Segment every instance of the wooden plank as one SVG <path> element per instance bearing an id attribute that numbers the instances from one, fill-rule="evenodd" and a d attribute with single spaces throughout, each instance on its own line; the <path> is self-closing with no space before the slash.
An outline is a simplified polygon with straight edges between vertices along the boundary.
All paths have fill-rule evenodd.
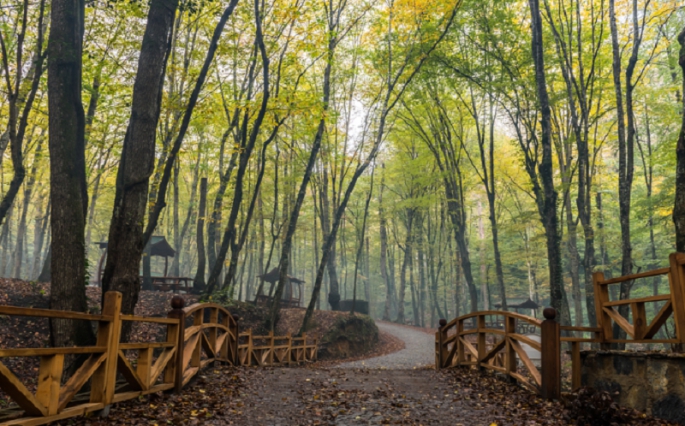
<path id="1" fill-rule="evenodd" d="M 147 385 L 139 378 L 136 372 L 126 357 L 123 351 L 119 351 L 117 361 L 118 370 L 117 370 L 136 391 L 141 390 L 147 389 Z"/>
<path id="2" fill-rule="evenodd" d="M 11 306 L 0 306 L 0 315 L 20 316 L 24 316 L 48 318 L 71 319 L 79 320 L 100 321 L 112 321 L 112 317 L 107 315 L 96 315 L 79 312 L 32 308 L 28 308 Z"/>
<path id="3" fill-rule="evenodd" d="M 189 338 L 198 333 L 202 330 L 202 325 L 195 325 L 188 327 L 185 329 L 184 336 L 184 341 L 188 341 Z"/>
<path id="4" fill-rule="evenodd" d="M 150 323 L 167 324 L 175 324 L 179 322 L 175 319 L 162 317 L 149 317 L 130 315 L 121 315 L 121 321 L 130 321 Z"/>
<path id="5" fill-rule="evenodd" d="M 603 308 L 603 311 L 621 328 L 629 335 L 633 338 L 635 337 L 635 332 L 633 326 L 622 316 L 612 308 L 608 307 L 609 308 Z"/>
<path id="6" fill-rule="evenodd" d="M 190 363 L 191 359 L 199 340 L 200 336 L 199 334 L 195 334 L 189 340 L 185 341 L 184 346 L 183 354 L 182 371 L 184 371 Z"/>
<path id="7" fill-rule="evenodd" d="M 38 382 L 37 387 L 36 398 L 47 410 L 47 415 L 53 415 L 57 414 L 58 410 L 60 391 L 61 380 L 64 362 L 64 354 L 57 354 L 59 355 L 45 356 L 41 357 L 40 362 Z"/>
<path id="8" fill-rule="evenodd" d="M 532 348 L 538 351 L 541 351 L 541 343 L 538 342 L 524 335 L 520 334 L 513 333 L 508 336 L 520 342 L 525 343 L 531 347 Z"/>
<path id="9" fill-rule="evenodd" d="M 65 384 L 65 385 L 61 387 L 59 394 L 59 402 L 58 411 L 62 411 L 90 378 L 103 363 L 107 358 L 107 354 L 102 354 L 100 355 L 91 355 Z"/>
<path id="10" fill-rule="evenodd" d="M 643 339 L 648 327 L 644 302 L 635 302 L 631 303 L 631 307 L 633 319 L 634 339 L 639 340 Z"/>
<path id="11" fill-rule="evenodd" d="M 563 331 L 570 331 L 591 332 L 600 332 L 601 328 L 597 327 L 593 327 L 573 326 L 563 326 L 563 325 L 559 328 Z"/>
<path id="12" fill-rule="evenodd" d="M 47 408 L 42 404 L 36 398 L 6 366 L 0 362 L 0 389 L 1 389 L 30 416 L 47 416 Z"/>
<path id="13" fill-rule="evenodd" d="M 486 363 L 487 362 L 494 357 L 500 351 L 505 347 L 506 343 L 506 338 L 501 340 L 495 345 L 493 347 L 484 357 L 480 362 L 482 363 Z"/>
<path id="14" fill-rule="evenodd" d="M 526 353 L 520 345 L 520 343 L 514 339 L 510 338 L 508 340 L 518 357 L 522 362 L 533 378 L 538 386 L 541 386 L 542 379 L 539 371 L 532 362 Z"/>
<path id="15" fill-rule="evenodd" d="M 679 261 L 679 257 L 683 255 L 679 253 L 671 253 L 669 257 L 670 272 L 669 277 L 669 284 L 672 297 L 672 307 L 677 339 L 682 343 L 685 343 L 685 271 L 682 265 Z"/>
<path id="16" fill-rule="evenodd" d="M 107 346 L 94 346 L 92 347 L 68 347 L 46 348 L 24 348 L 0 349 L 0 357 L 17 357 L 40 356 L 48 356 L 60 354 L 92 354 L 103 353 L 107 351 Z"/>
<path id="17" fill-rule="evenodd" d="M 651 339 L 655 336 L 658 331 L 666 322 L 673 311 L 673 306 L 671 301 L 669 301 L 664 304 L 660 310 L 655 316 L 652 321 L 647 328 L 643 336 L 644 339 Z"/>
<path id="18" fill-rule="evenodd" d="M 60 413 L 53 416 L 45 417 L 36 417 L 16 419 L 5 423 L 0 423 L 0 425 L 25 426 L 37 426 L 65 419 L 83 415 L 91 412 L 100 410 L 104 408 L 104 404 L 100 403 L 87 403 L 67 408 Z"/>
<path id="19" fill-rule="evenodd" d="M 476 348 L 469 342 L 466 340 L 462 338 L 459 339 L 464 348 L 468 350 L 472 356 L 477 357 L 478 357 L 478 352 Z"/>
<path id="20" fill-rule="evenodd" d="M 205 352 L 209 358 L 216 358 L 216 352 L 213 344 L 208 338 L 206 334 L 202 333 L 201 334 L 201 345 Z"/>
<path id="21" fill-rule="evenodd" d="M 150 380 L 152 364 L 153 349 L 147 348 L 139 350 L 136 369 L 136 373 L 140 381 L 143 385 L 143 390 L 149 389 L 151 382 Z"/>
<path id="22" fill-rule="evenodd" d="M 604 304 L 609 302 L 609 298 L 608 287 L 598 284 L 604 280 L 604 272 L 596 272 L 592 274 L 595 298 L 596 319 L 598 328 L 602 330 L 601 332 L 604 340 L 612 336 L 612 326 L 610 317 L 604 312 L 603 308 Z"/>
<path id="23" fill-rule="evenodd" d="M 136 398 L 142 395 L 144 391 L 138 390 L 136 391 L 130 391 L 126 392 L 118 393 L 115 394 L 112 399 L 112 403 L 115 403 L 124 401 Z"/>
<path id="24" fill-rule="evenodd" d="M 598 283 L 601 285 L 610 285 L 642 278 L 668 274 L 671 268 L 661 268 L 657 269 L 640 273 L 632 274 L 614 278 L 607 280 L 600 280 Z"/>
<path id="25" fill-rule="evenodd" d="M 534 385 L 526 378 L 522 375 L 518 373 L 510 373 L 510 376 L 517 380 L 517 381 L 525 387 L 534 392 L 537 393 L 539 392 L 539 388 Z"/>
<path id="26" fill-rule="evenodd" d="M 158 378 L 172 359 L 176 352 L 176 348 L 168 348 L 163 351 L 155 361 L 151 368 L 151 371 L 148 383 L 150 387 L 156 382 Z"/>
<path id="27" fill-rule="evenodd" d="M 214 352 L 218 354 L 222 353 L 222 349 L 225 342 L 229 335 L 229 333 L 223 333 L 217 337 L 215 345 Z"/>
<path id="28" fill-rule="evenodd" d="M 634 303 L 645 303 L 662 301 L 667 300 L 671 301 L 671 297 L 670 293 L 665 295 L 659 295 L 640 298 L 611 301 L 604 304 L 605 307 L 626 305 Z"/>
<path id="29" fill-rule="evenodd" d="M 578 390 L 581 386 L 581 365 L 580 346 L 580 342 L 573 342 L 572 345 L 572 391 Z"/>
<path id="30" fill-rule="evenodd" d="M 120 350 L 136 350 L 149 349 L 164 348 L 175 347 L 175 344 L 172 342 L 153 342 L 149 343 L 122 343 L 118 346 Z"/>
<path id="31" fill-rule="evenodd" d="M 199 370 L 200 366 L 196 367 L 194 367 L 188 368 L 184 373 L 182 383 L 184 387 L 195 375 Z"/>
<path id="32" fill-rule="evenodd" d="M 105 345 L 109 348 L 104 361 L 96 371 L 92 374 L 90 403 L 102 403 L 106 405 L 110 404 L 113 395 L 115 390 L 118 352 L 118 346 L 120 342 L 121 324 L 120 317 L 121 313 L 122 293 L 110 291 L 105 294 L 102 313 L 112 317 L 112 322 L 101 322 L 98 324 L 97 343 L 100 346 Z"/>

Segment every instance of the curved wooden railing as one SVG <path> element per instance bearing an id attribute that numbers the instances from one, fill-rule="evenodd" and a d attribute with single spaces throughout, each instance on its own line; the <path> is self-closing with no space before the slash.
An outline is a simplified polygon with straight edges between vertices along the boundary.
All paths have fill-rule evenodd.
<path id="1" fill-rule="evenodd" d="M 222 306 L 212 303 L 195 304 L 185 308 L 182 296 L 174 296 L 168 317 L 146 317 L 121 314 L 121 294 L 117 292 L 106 292 L 101 316 L 67 311 L 0 306 L 0 315 L 90 321 L 98 324 L 95 346 L 47 348 L 0 348 L 0 389 L 15 404 L 0 411 L 0 425 L 38 425 L 102 410 L 111 404 L 155 392 L 171 390 L 180 391 L 204 368 L 218 362 L 233 365 L 273 365 L 316 360 L 317 342 L 304 336 L 300 338 L 270 336 L 272 344 L 267 348 L 252 345 L 251 332 L 240 334 L 238 319 Z M 13 373 L 11 361 L 16 358 L 37 357 L 38 380 L 35 388 L 25 384 Z M 160 337 L 161 341 L 121 342 L 121 329 L 124 322 L 160 328 L 153 334 Z M 83 364 L 62 384 L 65 356 L 83 355 Z M 249 336 L 250 348 L 238 348 L 239 339 L 245 335 Z M 261 363 L 252 363 L 254 349 L 260 354 Z M 90 381 L 90 389 L 86 392 L 79 391 Z M 23 359 L 20 365 L 25 369 L 27 364 Z M 117 381 L 118 376 L 124 379 Z"/>
<path id="2" fill-rule="evenodd" d="M 519 314 L 505 311 L 484 311 L 471 313 L 454 319 L 448 323 L 442 319 L 440 328 L 436 333 L 436 365 L 437 369 L 461 366 L 470 366 L 494 371 L 508 375 L 523 385 L 548 398 L 558 398 L 560 394 L 560 373 L 559 324 L 555 321 L 556 311 L 549 307 L 545 312 L 545 321 Z M 541 369 L 539 370 L 523 348 L 521 344 L 525 344 L 541 353 Z M 529 325 L 528 334 L 541 334 L 541 343 L 521 333 L 521 323 Z M 520 360 L 523 368 L 519 369 L 517 359 Z"/>
<path id="3" fill-rule="evenodd" d="M 238 316 L 234 317 L 229 311 L 220 305 L 213 303 L 194 304 L 183 308 L 182 298 L 175 296 L 172 300 L 173 309 L 169 316 L 179 317 L 183 326 L 183 340 L 179 342 L 180 352 L 183 356 L 178 358 L 177 373 L 180 377 L 176 381 L 176 387 L 178 391 L 184 386 L 200 371 L 206 366 L 216 361 L 227 363 L 235 366 L 240 364 L 237 354 L 238 330 Z"/>

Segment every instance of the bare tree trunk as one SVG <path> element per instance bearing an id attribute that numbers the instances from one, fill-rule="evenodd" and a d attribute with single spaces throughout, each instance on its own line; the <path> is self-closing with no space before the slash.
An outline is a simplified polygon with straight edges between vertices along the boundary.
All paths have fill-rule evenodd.
<path id="1" fill-rule="evenodd" d="M 81 97 L 82 86 L 81 75 L 85 3 L 81 0 L 53 0 L 51 7 L 51 28 L 48 44 L 50 55 L 48 66 L 48 93 L 50 170 L 50 186 L 52 239 L 50 309 L 87 312 L 86 286 L 85 221 L 88 202 L 85 163 L 85 117 Z M 95 336 L 89 322 L 58 319 L 51 319 L 50 324 L 52 346 L 80 346 L 94 343 Z"/>

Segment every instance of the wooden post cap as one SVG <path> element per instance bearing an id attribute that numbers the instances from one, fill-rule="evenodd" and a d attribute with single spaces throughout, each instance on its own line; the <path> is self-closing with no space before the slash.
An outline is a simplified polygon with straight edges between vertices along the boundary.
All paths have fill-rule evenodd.
<path id="1" fill-rule="evenodd" d="M 439 324 L 441 328 L 445 326 L 446 326 L 447 322 L 446 319 L 443 318 L 439 320 Z"/>
<path id="2" fill-rule="evenodd" d="M 551 307 L 548 307 L 543 310 L 543 315 L 545 319 L 549 320 L 553 320 L 557 317 L 556 316 L 557 313 L 555 309 Z"/>
<path id="3" fill-rule="evenodd" d="M 183 309 L 185 306 L 185 302 L 184 298 L 179 295 L 175 295 L 171 300 L 171 307 L 174 309 Z"/>
<path id="4" fill-rule="evenodd" d="M 238 322 L 240 318 L 240 316 L 236 314 L 233 314 L 232 317 L 236 323 L 237 322 Z"/>

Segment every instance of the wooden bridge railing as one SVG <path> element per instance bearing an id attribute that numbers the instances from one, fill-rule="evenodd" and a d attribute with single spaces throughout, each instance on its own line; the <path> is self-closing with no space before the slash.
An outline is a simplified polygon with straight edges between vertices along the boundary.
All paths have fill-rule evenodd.
<path id="1" fill-rule="evenodd" d="M 607 350 L 611 344 L 620 343 L 640 344 L 655 343 L 671 344 L 676 351 L 682 351 L 685 347 L 685 253 L 674 253 L 669 256 L 669 267 L 606 280 L 602 272 L 593 273 L 597 327 L 560 326 L 554 319 L 556 312 L 550 307 L 544 310 L 545 321 L 514 313 L 501 311 L 487 311 L 471 313 L 448 322 L 442 319 L 440 328 L 436 335 L 436 368 L 474 366 L 507 374 L 522 384 L 538 392 L 544 397 L 556 398 L 560 393 L 560 366 L 561 342 L 568 342 L 571 346 L 572 372 L 571 385 L 574 390 L 581 386 L 581 343 L 598 343 Z M 646 297 L 611 301 L 609 295 L 609 286 L 639 279 L 667 275 L 670 292 Z M 541 343 L 516 332 L 518 323 L 527 323 L 540 329 Z M 655 337 L 672 315 L 676 333 L 673 338 L 659 339 Z M 541 370 L 537 369 L 521 346 L 522 342 L 541 353 Z M 664 302 L 651 320 L 647 320 L 646 304 Z M 503 317 L 504 329 L 487 327 L 487 318 Z M 627 333 L 630 339 L 617 339 L 612 336 L 614 323 Z M 620 314 L 616 307 L 630 305 L 630 314 L 628 318 Z M 518 359 L 524 370 L 519 372 Z"/>
<path id="2" fill-rule="evenodd" d="M 240 341 L 238 347 L 239 358 L 242 365 L 252 365 L 256 366 L 275 365 L 286 365 L 309 361 L 316 361 L 318 345 L 316 339 L 307 338 L 306 333 L 300 338 L 293 337 L 289 334 L 285 336 L 276 336 L 271 332 L 265 336 L 253 336 L 251 330 L 240 334 Z"/>
<path id="3" fill-rule="evenodd" d="M 185 308 L 183 298 L 176 296 L 172 299 L 172 309 L 167 318 L 121 315 L 121 293 L 107 292 L 101 315 L 96 315 L 66 311 L 0 306 L 0 315 L 90 321 L 97 323 L 96 341 L 94 346 L 76 347 L 0 349 L 0 388 L 15 405 L 0 411 L 0 425 L 38 425 L 106 409 L 109 405 L 159 391 L 180 391 L 204 368 L 217 362 L 233 365 L 273 365 L 316 360 L 317 343 L 314 339 L 272 336 L 268 347 L 253 346 L 251 332 L 240 334 L 237 317 L 221 306 L 213 303 L 195 304 Z M 123 323 L 149 323 L 163 327 L 164 340 L 157 342 L 120 342 Z M 34 392 L 32 386 L 24 384 L 6 364 L 16 357 L 39 357 L 37 385 Z M 81 357 L 81 366 L 62 383 L 65 367 L 65 356 Z M 248 336 L 249 344 L 248 350 L 238 344 L 242 336 Z M 260 363 L 253 363 L 255 349 L 259 354 Z M 91 383 L 88 391 L 80 392 L 87 383 Z M 285 342 L 277 345 L 273 342 Z"/>
<path id="4" fill-rule="evenodd" d="M 547 320 L 543 321 L 520 314 L 503 311 L 487 311 L 471 313 L 457 318 L 449 322 L 441 319 L 441 326 L 436 335 L 436 364 L 438 368 L 444 368 L 460 366 L 474 366 L 480 369 L 486 369 L 505 374 L 532 390 L 558 397 L 561 387 L 554 383 L 543 382 L 543 377 L 549 380 L 550 374 L 541 374 L 522 346 L 522 343 L 542 353 L 542 373 L 558 369 L 560 364 L 558 345 L 558 325 L 554 320 L 557 312 L 548 307 L 544 313 Z M 517 333 L 517 321 L 525 322 L 540 332 L 542 344 L 525 335 Z M 486 327 L 489 318 L 503 319 L 503 329 Z M 517 358 L 521 360 L 523 369 L 519 369 Z"/>

